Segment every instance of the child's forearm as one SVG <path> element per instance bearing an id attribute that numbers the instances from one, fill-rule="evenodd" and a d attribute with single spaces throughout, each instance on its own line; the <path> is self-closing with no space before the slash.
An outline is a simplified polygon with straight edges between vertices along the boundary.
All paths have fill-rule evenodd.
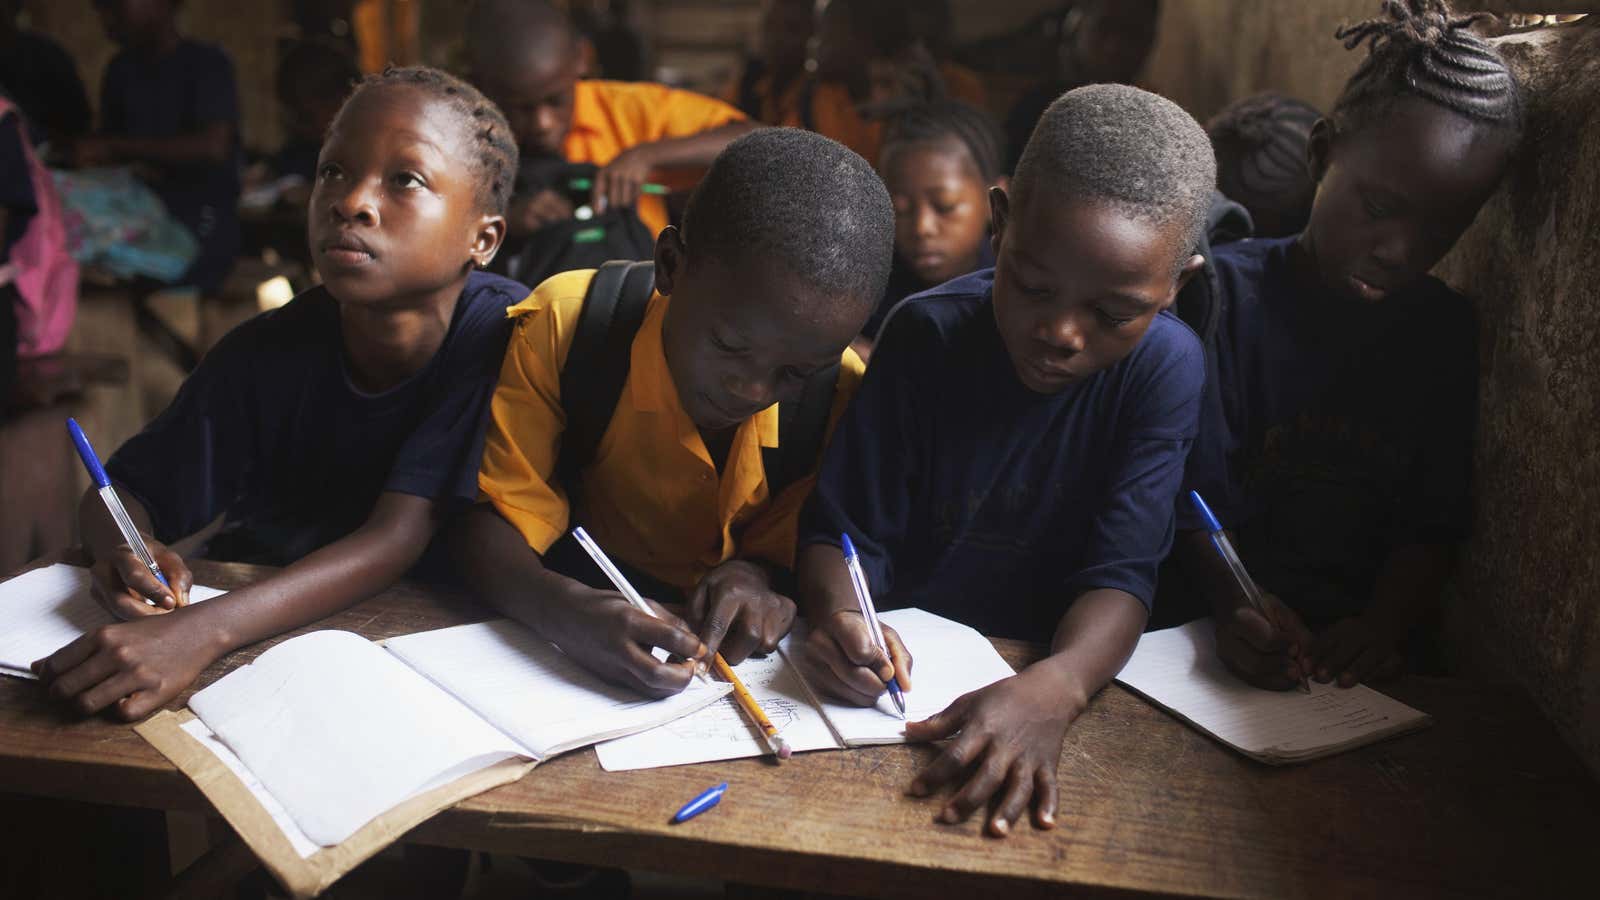
<path id="1" fill-rule="evenodd" d="M 451 526 L 448 541 L 456 571 L 477 596 L 501 613 L 522 623 L 547 638 L 547 603 L 558 602 L 572 587 L 582 587 L 577 581 L 547 569 L 538 554 L 527 543 L 520 532 L 500 515 L 491 504 L 481 503 L 459 517 Z"/>
<path id="2" fill-rule="evenodd" d="M 709 166 L 715 158 L 731 141 L 760 127 L 757 123 L 740 121 L 733 122 L 692 135 L 675 138 L 667 138 L 640 146 L 647 149 L 649 161 L 653 168 L 698 167 Z"/>
<path id="3" fill-rule="evenodd" d="M 1028 671 L 1048 673 L 1059 680 L 1063 701 L 1078 711 L 1119 672 L 1133 651 L 1145 626 L 1148 614 L 1144 605 L 1132 595 L 1121 590 L 1101 588 L 1080 595 L 1060 621 L 1051 644 L 1051 655 L 1030 667 Z"/>
<path id="4" fill-rule="evenodd" d="M 1389 553 L 1376 581 L 1372 600 L 1366 612 L 1367 619 L 1395 640 L 1401 639 L 1438 603 L 1444 587 L 1453 572 L 1456 560 L 1456 547 L 1450 544 L 1414 544 L 1397 548 Z"/>
<path id="5" fill-rule="evenodd" d="M 352 533 L 317 550 L 265 580 L 188 609 L 187 614 L 204 631 L 216 655 L 315 622 L 379 592 L 399 580 L 422 555 L 436 529 L 436 506 L 429 499 L 397 493 L 382 494 L 367 521 Z"/>
<path id="6" fill-rule="evenodd" d="M 78 509 L 78 521 L 82 544 L 89 554 L 91 563 L 107 559 L 113 551 L 124 543 L 124 538 L 97 490 L 91 486 L 81 497 Z M 118 496 L 137 529 L 145 535 L 151 535 L 152 527 L 148 513 L 139 501 L 124 490 L 117 490 Z"/>
<path id="7" fill-rule="evenodd" d="M 796 558 L 797 604 L 801 615 L 811 623 L 822 622 L 835 612 L 843 609 L 856 610 L 858 605 L 841 548 L 825 543 L 814 543 L 802 548 Z"/>

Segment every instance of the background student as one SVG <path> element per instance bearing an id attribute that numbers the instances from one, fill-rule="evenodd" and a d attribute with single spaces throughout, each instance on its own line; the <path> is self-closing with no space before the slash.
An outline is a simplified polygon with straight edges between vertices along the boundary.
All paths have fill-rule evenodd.
<path id="1" fill-rule="evenodd" d="M 1517 84 L 1502 58 L 1441 2 L 1386 3 L 1382 16 L 1337 31 L 1348 47 L 1371 46 L 1328 115 L 1311 129 L 1307 160 L 1317 188 L 1307 228 L 1296 237 L 1225 245 L 1214 260 L 1226 302 L 1209 355 L 1212 365 L 1200 439 L 1189 464 L 1189 481 L 1216 509 L 1252 576 L 1268 594 L 1270 617 L 1254 613 L 1218 562 L 1203 529 L 1183 534 L 1177 556 L 1200 591 L 1195 613 L 1217 616 L 1219 656 L 1240 676 L 1263 687 L 1289 688 L 1302 674 L 1347 686 L 1400 669 L 1407 640 L 1435 607 L 1453 567 L 1456 544 L 1469 533 L 1471 468 L 1477 403 L 1477 332 L 1471 302 L 1427 273 L 1463 234 L 1514 158 L 1523 119 Z M 1200 529 L 1198 518 L 1180 504 L 1181 527 Z"/>
<path id="2" fill-rule="evenodd" d="M 493 402 L 480 482 L 485 499 L 462 532 L 463 573 L 490 603 L 558 645 L 577 662 L 616 683 L 655 695 L 677 692 L 689 682 L 689 668 L 655 661 L 649 645 L 694 658 L 721 651 L 730 663 L 775 647 L 795 615 L 785 576 L 792 567 L 798 512 L 811 488 L 823 437 L 780 428 L 780 405 L 796 404 L 798 420 L 836 421 L 861 376 L 863 364 L 847 347 L 882 292 L 892 250 L 893 213 L 885 188 L 865 161 L 833 141 L 796 129 L 766 129 L 735 141 L 719 156 L 688 203 L 683 229 L 665 229 L 657 240 L 653 292 L 625 357 L 626 380 L 614 398 L 574 400 L 586 387 L 571 377 L 573 337 L 594 273 L 583 271 L 556 275 L 513 311 L 518 321 Z M 646 596 L 659 601 L 684 596 L 694 630 L 637 612 L 562 535 L 577 523 L 584 526 Z M 611 413 L 593 435 L 573 435 L 569 403 L 607 403 Z"/>
<path id="3" fill-rule="evenodd" d="M 204 359 L 171 406 L 109 459 L 106 469 L 173 587 L 165 588 L 134 558 L 92 489 L 79 506 L 79 523 L 91 558 L 95 598 L 124 622 L 98 628 L 34 665 L 52 694 L 88 714 L 109 707 L 119 718 L 138 719 L 171 700 L 212 662 L 233 649 L 314 621 L 385 588 L 413 568 L 453 509 L 473 496 L 484 418 L 509 331 L 504 309 L 524 294 L 514 283 L 478 271 L 498 250 L 517 156 L 505 119 L 474 88 L 434 69 L 392 69 L 365 82 L 340 110 L 322 152 L 310 219 L 312 253 L 325 284 L 232 330 Z M 202 604 L 185 606 L 193 575 L 171 544 L 221 520 L 204 551 L 208 558 L 287 566 L 280 573 Z"/>
<path id="4" fill-rule="evenodd" d="M 1312 126 L 1321 116 L 1317 110 L 1303 102 L 1274 93 L 1263 93 L 1231 103 L 1206 124 L 1218 162 L 1218 190 L 1228 198 L 1242 204 L 1251 216 L 1254 236 L 1266 238 L 1284 237 L 1301 233 L 1307 222 L 1316 185 L 1310 173 L 1306 150 Z"/>
<path id="5" fill-rule="evenodd" d="M 1128 86 L 1096 85 L 1069 92 L 1049 108 L 1025 151 L 1010 188 L 991 191 L 997 265 L 912 298 L 890 319 L 859 392 L 833 438 L 803 522 L 798 570 L 802 608 L 812 627 L 802 658 L 824 690 L 850 703 L 872 704 L 891 678 L 911 675 L 909 655 L 888 627 L 889 659 L 875 649 L 857 607 L 839 547 L 841 532 L 852 535 L 875 597 L 886 607 L 915 606 L 964 622 L 987 635 L 1051 643 L 1051 655 L 1015 676 L 965 696 L 938 715 L 906 727 L 912 740 L 950 740 L 909 786 L 914 795 L 956 786 L 936 818 L 949 824 L 988 808 L 988 832 L 1004 836 L 1031 806 L 1037 828 L 1054 824 L 1057 762 L 1067 728 L 1126 661 L 1145 625 L 1159 563 L 1171 545 L 1175 496 L 1197 424 L 1205 368 L 1198 338 L 1167 309 L 1204 260 L 1196 255 L 1215 178 L 1211 147 L 1200 125 L 1172 102 Z"/>

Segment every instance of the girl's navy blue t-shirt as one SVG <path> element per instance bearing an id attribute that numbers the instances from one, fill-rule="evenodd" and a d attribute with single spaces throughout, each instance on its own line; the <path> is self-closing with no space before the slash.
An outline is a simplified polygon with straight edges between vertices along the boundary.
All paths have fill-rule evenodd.
<path id="1" fill-rule="evenodd" d="M 1218 247 L 1213 262 L 1221 285 L 1218 327 L 1208 353 L 1210 385 L 1204 397 L 1201 430 L 1189 463 L 1186 488 L 1199 490 L 1225 526 L 1235 531 L 1240 553 L 1253 578 L 1317 625 L 1358 613 L 1368 606 L 1379 570 L 1391 550 L 1408 544 L 1458 541 L 1469 531 L 1471 466 L 1477 403 L 1476 319 L 1469 300 L 1431 277 L 1369 305 L 1301 288 L 1294 267 L 1295 237 L 1239 242 Z M 1203 524 L 1184 501 L 1179 503 L 1179 528 L 1199 528 Z"/>
<path id="2" fill-rule="evenodd" d="M 838 544 L 843 531 L 855 542 L 875 597 L 885 608 L 916 606 L 963 622 L 988 635 L 1047 642 L 1072 601 L 1092 588 L 1126 590 L 1148 606 L 1153 599 L 1157 569 L 1173 538 L 1173 503 L 1196 427 L 1204 374 L 1201 346 L 1193 332 L 1169 312 L 1157 315 L 1133 352 L 1117 364 L 1050 396 L 1033 393 L 1018 380 L 997 329 L 990 303 L 993 269 L 976 272 L 906 300 L 885 328 L 859 391 L 833 434 L 801 526 L 801 542 Z"/>
<path id="3" fill-rule="evenodd" d="M 209 541 L 204 556 L 214 559 L 284 566 L 354 530 L 367 518 L 382 491 L 406 493 L 448 504 L 473 501 L 489 405 L 511 329 L 504 310 L 527 296 L 525 287 L 492 274 L 473 272 L 458 302 L 446 338 L 432 360 L 409 380 L 378 395 L 361 392 L 348 380 L 337 303 L 320 285 L 282 307 L 255 317 L 226 335 L 185 382 L 171 405 L 108 460 L 107 473 L 150 512 L 155 536 L 166 543 L 182 538 L 223 517 L 222 530 Z"/>

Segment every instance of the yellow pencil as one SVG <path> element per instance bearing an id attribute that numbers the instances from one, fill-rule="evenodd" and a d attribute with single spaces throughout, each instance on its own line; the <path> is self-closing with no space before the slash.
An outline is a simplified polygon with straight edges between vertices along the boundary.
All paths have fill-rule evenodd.
<path id="1" fill-rule="evenodd" d="M 718 675 L 733 685 L 735 698 L 740 707 L 764 734 L 778 759 L 788 759 L 792 754 L 792 749 L 779 733 L 753 696 L 721 654 L 717 652 L 713 659 L 713 664 Z"/>

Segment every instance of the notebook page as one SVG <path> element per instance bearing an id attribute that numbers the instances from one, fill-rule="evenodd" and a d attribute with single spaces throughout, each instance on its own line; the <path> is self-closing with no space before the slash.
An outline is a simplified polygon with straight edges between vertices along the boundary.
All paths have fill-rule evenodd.
<path id="1" fill-rule="evenodd" d="M 729 685 L 694 681 L 683 692 L 662 700 L 652 700 L 624 687 L 610 685 L 572 661 L 554 645 L 507 618 L 392 638 L 384 643 L 390 653 L 439 686 L 542 759 L 587 744 L 648 729 L 696 711 L 727 694 Z"/>
<path id="2" fill-rule="evenodd" d="M 192 696 L 189 706 L 279 802 L 309 839 L 323 847 L 343 841 L 368 821 L 416 793 L 510 757 L 528 755 L 527 751 L 375 644 L 347 631 L 318 631 L 283 642 Z"/>
<path id="3" fill-rule="evenodd" d="M 900 609 L 879 614 L 880 621 L 894 628 L 913 657 L 912 688 L 903 695 L 908 711 L 903 722 L 887 693 L 880 696 L 875 707 L 857 707 L 828 700 L 819 694 L 814 699 L 837 734 L 848 747 L 905 742 L 904 729 L 906 722 L 923 720 L 942 711 L 962 695 L 1016 674 L 985 637 L 968 626 L 919 609 Z M 786 656 L 796 654 L 805 638 L 804 623 L 799 623 L 780 646 Z"/>
<path id="4" fill-rule="evenodd" d="M 303 858 L 309 857 L 322 848 L 310 839 L 295 823 L 281 803 L 267 791 L 260 781 L 226 745 L 222 744 L 202 720 L 196 718 L 184 723 L 181 728 L 215 756 L 235 775 L 262 806 L 287 839 L 296 853 Z"/>
<path id="5" fill-rule="evenodd" d="M 601 766 L 610 772 L 760 756 L 771 751 L 757 727 L 747 719 L 732 694 L 701 710 L 651 730 L 601 743 L 595 748 Z M 827 723 L 812 702 L 797 673 L 783 655 L 775 653 L 763 658 L 749 658 L 735 667 L 735 672 L 794 751 L 841 748 Z"/>
<path id="6" fill-rule="evenodd" d="M 1229 673 L 1216 655 L 1213 621 L 1203 618 L 1180 627 L 1145 634 L 1117 680 L 1202 731 L 1258 760 L 1275 763 L 1300 761 L 1334 753 L 1426 724 L 1430 717 L 1363 685 L 1347 689 L 1312 681 L 1310 695 L 1297 690 L 1279 692 L 1254 688 Z"/>
<path id="7" fill-rule="evenodd" d="M 48 656 L 89 631 L 117 620 L 95 601 L 90 592 L 90 571 L 85 568 L 60 563 L 33 570 L 0 584 L 0 615 L 6 624 L 0 635 L 0 674 L 31 679 L 37 678 L 28 668 L 34 661 Z M 196 584 L 191 590 L 190 602 L 201 602 L 226 592 Z"/>

